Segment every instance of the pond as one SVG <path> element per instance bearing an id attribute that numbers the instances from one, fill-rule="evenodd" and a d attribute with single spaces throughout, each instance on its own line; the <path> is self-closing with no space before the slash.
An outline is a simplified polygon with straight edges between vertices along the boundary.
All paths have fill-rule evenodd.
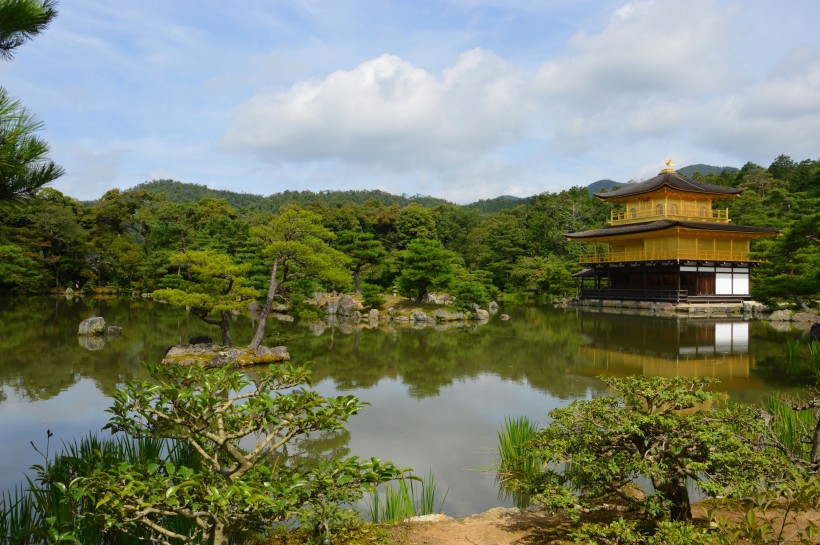
<path id="1" fill-rule="evenodd" d="M 369 404 L 349 421 L 348 432 L 310 438 L 299 447 L 312 455 L 380 457 L 424 475 L 432 471 L 442 492 L 449 489 L 444 509 L 450 516 L 464 516 L 511 502 L 499 495 L 494 475 L 488 470 L 495 463 L 497 435 L 505 416 L 525 415 L 545 425 L 548 411 L 574 401 L 607 394 L 597 376 L 638 374 L 715 376 L 721 380 L 719 388 L 740 402 L 758 403 L 774 392 L 800 389 L 800 379 L 785 367 L 787 341 L 805 333 L 787 327 L 776 330 L 766 322 L 665 318 L 594 312 L 529 305 L 506 305 L 501 309 L 512 318 L 503 322 L 495 315 L 489 323 L 472 328 L 366 328 L 269 322 L 269 336 L 287 345 L 294 362 L 311 362 L 314 386 L 322 395 L 353 394 Z M 54 434 L 48 447 L 53 453 L 63 443 L 99 430 L 107 421 L 110 397 L 125 380 L 147 377 L 141 362 L 159 360 L 168 347 L 200 334 L 218 336 L 217 329 L 178 309 L 141 299 L 71 299 L 46 297 L 0 300 L 0 355 L 0 490 L 19 484 L 27 467 L 40 462 L 47 447 L 47 430 Z M 76 334 L 81 319 L 96 315 L 124 329 L 122 335 L 97 344 L 83 344 Z M 250 318 L 237 316 L 232 324 L 236 344 L 248 343 L 254 330 Z"/>

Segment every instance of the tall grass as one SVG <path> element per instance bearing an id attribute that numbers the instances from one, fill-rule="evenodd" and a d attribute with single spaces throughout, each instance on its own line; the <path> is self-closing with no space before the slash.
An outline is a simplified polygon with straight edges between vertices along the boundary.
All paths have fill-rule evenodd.
<path id="1" fill-rule="evenodd" d="M 539 476 L 543 468 L 542 460 L 534 452 L 530 442 L 537 436 L 539 426 L 537 422 L 532 420 L 525 416 L 518 417 L 505 417 L 502 430 L 498 432 L 498 449 L 499 461 L 497 469 L 497 478 L 499 485 L 499 497 L 504 500 L 512 500 L 516 507 L 524 508 L 530 505 L 530 494 L 519 485 Z"/>
<path id="2" fill-rule="evenodd" d="M 183 465 L 197 470 L 202 467 L 196 454 L 187 443 L 150 438 L 132 438 L 124 435 L 101 440 L 95 433 L 63 445 L 62 449 L 51 459 L 48 442 L 44 453 L 34 447 L 43 457 L 43 463 L 33 465 L 25 483 L 0 495 L 0 544 L 23 545 L 71 541 L 87 544 L 109 545 L 151 544 L 148 532 L 139 530 L 126 532 L 107 528 L 93 519 L 95 504 L 94 498 L 74 498 L 64 485 L 76 478 L 87 476 L 97 469 L 121 464 L 138 465 L 169 459 L 178 467 Z M 168 522 L 183 533 L 192 522 L 181 518 Z"/>
<path id="3" fill-rule="evenodd" d="M 405 478 L 399 480 L 396 487 L 387 484 L 381 491 L 378 489 L 374 490 L 368 503 L 370 519 L 374 522 L 385 522 L 396 521 L 418 516 L 440 513 L 447 495 L 447 490 L 440 500 L 434 474 L 430 471 L 425 479 Z"/>
<path id="4" fill-rule="evenodd" d="M 820 380 L 820 341 L 814 341 L 814 340 L 809 343 L 809 351 L 814 372 L 814 373 L 819 382 Z"/>
<path id="5" fill-rule="evenodd" d="M 541 470 L 541 462 L 533 453 L 528 444 L 538 433 L 538 423 L 525 416 L 518 417 L 505 417 L 502 430 L 498 432 L 499 472 L 510 474 L 523 474 L 528 475 Z"/>
<path id="6" fill-rule="evenodd" d="M 797 339 L 786 339 L 786 353 L 789 364 L 792 364 L 797 358 L 799 354 L 800 350 L 800 341 Z"/>
<path id="7" fill-rule="evenodd" d="M 813 432 L 816 423 L 813 410 L 796 411 L 772 395 L 767 400 L 768 409 L 773 416 L 771 424 L 771 428 L 777 440 L 789 450 L 792 456 L 798 457 L 810 462 L 810 445 L 802 440 Z"/>

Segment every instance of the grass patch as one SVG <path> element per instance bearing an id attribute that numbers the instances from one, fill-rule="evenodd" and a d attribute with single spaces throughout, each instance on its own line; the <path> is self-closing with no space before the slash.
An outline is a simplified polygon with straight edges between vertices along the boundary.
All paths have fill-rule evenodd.
<path id="1" fill-rule="evenodd" d="M 440 513 L 447 495 L 447 491 L 439 500 L 439 493 L 433 472 L 429 472 L 425 479 L 413 478 L 404 478 L 399 480 L 396 486 L 386 485 L 381 490 L 377 489 L 371 494 L 371 499 L 368 503 L 370 519 L 374 522 L 389 522 L 400 521 L 412 517 Z"/>
<path id="2" fill-rule="evenodd" d="M 533 453 L 530 443 L 537 435 L 539 427 L 538 423 L 525 416 L 505 417 L 502 430 L 498 432 L 498 450 L 499 460 L 497 471 L 500 498 L 504 500 L 512 499 L 516 507 L 524 508 L 530 505 L 530 497 L 528 493 L 516 487 L 511 487 L 512 482 L 526 482 L 533 479 L 541 473 L 543 466 L 541 459 Z"/>

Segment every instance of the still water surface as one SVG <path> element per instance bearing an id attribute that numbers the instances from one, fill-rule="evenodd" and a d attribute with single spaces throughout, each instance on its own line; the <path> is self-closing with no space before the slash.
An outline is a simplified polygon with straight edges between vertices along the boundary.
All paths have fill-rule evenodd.
<path id="1" fill-rule="evenodd" d="M 364 329 L 269 322 L 270 337 L 287 345 L 294 362 L 311 362 L 314 386 L 323 395 L 354 394 L 370 405 L 349 421 L 348 432 L 310 439 L 301 445 L 302 450 L 336 456 L 375 456 L 415 470 L 421 476 L 432 470 L 441 489 L 449 489 L 444 511 L 456 517 L 510 503 L 499 497 L 493 474 L 481 470 L 494 465 L 497 434 L 505 416 L 525 415 L 544 424 L 551 409 L 607 393 L 596 376 L 637 374 L 714 376 L 722 379 L 719 387 L 740 402 L 758 403 L 774 392 L 797 389 L 800 381 L 783 371 L 786 339 L 801 334 L 794 329 L 777 331 L 765 322 L 694 320 L 597 313 L 520 305 L 502 308 L 512 319 L 506 323 L 495 317 L 479 328 L 396 328 Z M 29 465 L 43 461 L 30 444 L 45 450 L 47 429 L 53 433 L 51 448 L 100 429 L 106 423 L 111 394 L 126 380 L 147 377 L 141 362 L 159 360 L 168 347 L 204 333 L 217 338 L 219 332 L 183 311 L 144 300 L 33 298 L 0 301 L 0 435 L 0 490 L 18 484 Z M 123 328 L 123 335 L 97 344 L 82 343 L 76 334 L 79 321 L 95 315 Z M 237 344 L 248 343 L 254 330 L 250 318 L 235 317 L 233 338 Z"/>

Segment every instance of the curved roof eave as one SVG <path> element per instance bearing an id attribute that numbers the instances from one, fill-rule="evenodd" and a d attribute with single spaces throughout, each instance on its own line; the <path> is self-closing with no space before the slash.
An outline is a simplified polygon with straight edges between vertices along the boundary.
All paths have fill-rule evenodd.
<path id="1" fill-rule="evenodd" d="M 730 197 L 738 195 L 743 192 L 743 188 L 731 188 L 688 179 L 674 172 L 663 172 L 658 175 L 642 182 L 631 184 L 613 191 L 594 193 L 594 196 L 604 200 L 643 194 L 657 190 L 665 185 L 674 189 L 687 192 L 726 196 Z"/>
<path id="2" fill-rule="evenodd" d="M 779 230 L 772 228 L 748 226 L 725 223 L 699 222 L 668 220 L 660 220 L 650 222 L 631 224 L 584 231 L 573 233 L 564 233 L 564 237 L 572 239 L 583 239 L 607 237 L 620 235 L 646 233 L 664 230 L 675 227 L 697 230 L 748 234 L 754 236 L 770 236 L 778 234 Z"/>

